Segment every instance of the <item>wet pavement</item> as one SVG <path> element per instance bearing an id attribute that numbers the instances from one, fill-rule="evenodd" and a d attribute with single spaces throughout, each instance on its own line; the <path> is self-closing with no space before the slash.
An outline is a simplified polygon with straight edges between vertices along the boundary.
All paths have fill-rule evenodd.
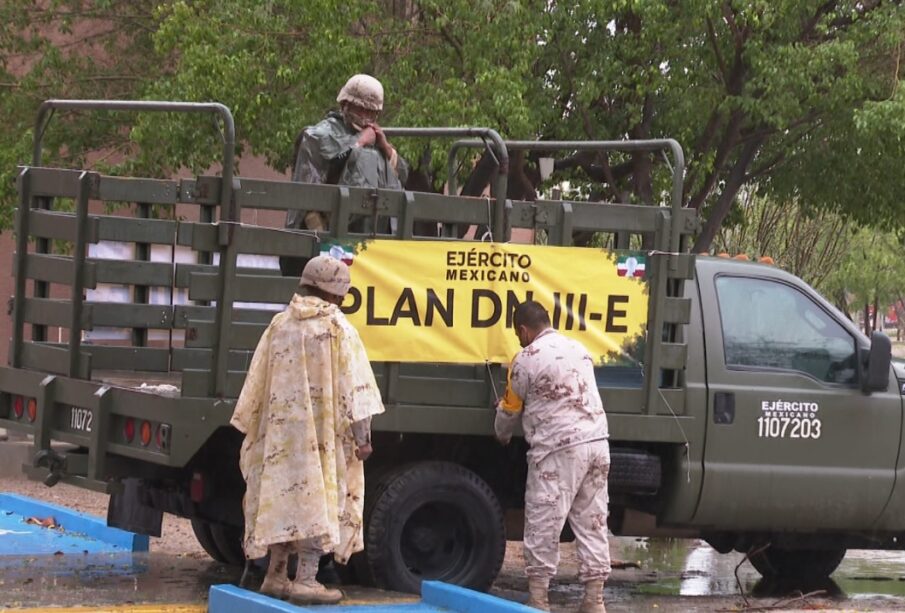
<path id="1" fill-rule="evenodd" d="M 166 603 L 204 605 L 210 584 L 238 582 L 241 569 L 186 556 L 152 552 L 135 554 L 120 553 L 106 554 L 89 553 L 36 556 L 0 556 L 0 610 L 36 608 Z M 614 538 L 613 555 L 630 567 L 616 570 L 606 588 L 607 608 L 610 613 L 637 611 L 677 612 L 682 611 L 739 611 L 746 607 L 734 574 L 742 556 L 737 554 L 720 555 L 702 542 L 687 540 Z M 803 609 L 877 611 L 905 611 L 905 553 L 850 551 L 830 582 L 815 586 L 782 586 L 766 584 L 747 562 L 738 568 L 738 576 L 750 607 L 767 607 L 792 597 L 785 610 Z M 564 544 L 562 569 L 551 589 L 553 611 L 574 611 L 582 595 L 575 576 L 574 548 Z M 520 543 L 511 543 L 507 563 L 492 592 L 512 600 L 525 601 L 526 582 L 520 564 Z M 353 602 L 413 601 L 413 597 L 350 586 L 346 591 Z M 794 600 L 797 587 L 806 591 L 821 590 L 821 594 L 804 600 Z"/>
<path id="2" fill-rule="evenodd" d="M 719 554 L 704 542 L 684 539 L 645 539 L 617 538 L 611 540 L 613 557 L 629 567 L 613 571 L 605 593 L 608 613 L 640 611 L 673 612 L 773 610 L 905 611 L 905 552 L 850 551 L 831 580 L 815 585 L 786 585 L 764 581 L 747 561 L 739 566 L 744 557 L 740 554 Z M 559 574 L 551 587 L 551 607 L 554 612 L 575 611 L 581 599 L 581 587 L 578 583 L 576 565 L 568 554 L 569 545 L 563 545 L 564 557 Z M 498 595 L 523 602 L 527 582 L 513 572 L 503 572 L 492 590 Z M 804 600 L 798 597 L 809 593 L 816 593 Z"/>

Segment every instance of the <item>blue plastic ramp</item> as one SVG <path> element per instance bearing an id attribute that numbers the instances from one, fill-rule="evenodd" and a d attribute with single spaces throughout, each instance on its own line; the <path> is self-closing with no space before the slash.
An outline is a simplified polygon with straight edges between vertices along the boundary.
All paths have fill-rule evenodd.
<path id="1" fill-rule="evenodd" d="M 82 553 L 112 553 L 147 552 L 149 547 L 149 537 L 109 527 L 103 519 L 18 495 L 2 493 L 0 497 L 0 556 L 11 555 L 44 555 Z M 48 528 L 25 522 L 30 517 L 42 518 L 53 517 L 59 528 Z"/>
<path id="2" fill-rule="evenodd" d="M 422 585 L 422 601 L 415 603 L 392 603 L 318 606 L 296 606 L 289 603 L 230 585 L 216 585 L 210 589 L 208 613 L 297 613 L 301 611 L 316 612 L 355 613 L 435 613 L 439 612 L 466 613 L 529 613 L 537 610 L 521 604 L 464 588 L 435 581 L 424 581 Z"/>

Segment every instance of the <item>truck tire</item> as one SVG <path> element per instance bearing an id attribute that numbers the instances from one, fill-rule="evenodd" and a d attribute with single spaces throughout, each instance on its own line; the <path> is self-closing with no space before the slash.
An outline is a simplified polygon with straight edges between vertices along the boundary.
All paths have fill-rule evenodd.
<path id="1" fill-rule="evenodd" d="M 228 562 L 216 545 L 212 536 L 210 523 L 199 519 L 191 519 L 191 526 L 197 541 L 209 556 L 216 561 L 222 563 Z"/>
<path id="2" fill-rule="evenodd" d="M 793 550 L 771 547 L 749 557 L 752 566 L 766 579 L 778 579 L 809 582 L 824 580 L 834 572 L 843 559 L 846 553 L 846 548 L 818 549 L 797 549 Z"/>
<path id="3" fill-rule="evenodd" d="M 215 545 L 223 557 L 226 563 L 234 565 L 244 565 L 245 561 L 245 556 L 242 543 L 244 532 L 244 528 L 218 523 L 210 523 L 210 530 L 213 541 Z"/>
<path id="4" fill-rule="evenodd" d="M 393 482 L 400 472 L 409 469 L 408 465 L 392 468 L 382 467 L 373 472 L 366 464 L 366 485 L 364 515 L 364 525 L 368 526 L 370 522 L 370 516 L 374 507 L 374 501 L 379 499 L 388 484 Z M 374 587 L 376 582 L 368 564 L 367 551 L 361 551 L 352 555 L 347 565 L 343 568 L 341 564 L 337 567 L 344 584 L 355 584 L 367 587 Z"/>
<path id="5" fill-rule="evenodd" d="M 641 494 L 654 494 L 659 490 L 662 480 L 661 462 L 659 457 L 641 450 L 612 448 L 610 454 L 611 459 L 608 483 L 610 492 Z"/>
<path id="6" fill-rule="evenodd" d="M 365 533 L 365 550 L 368 569 L 377 587 L 419 594 L 422 580 L 438 580 L 478 590 L 487 590 L 500 570 L 505 552 L 506 543 L 502 509 L 496 496 L 486 482 L 473 472 L 459 465 L 447 462 L 427 461 L 410 465 L 388 474 L 376 491 L 369 509 Z"/>

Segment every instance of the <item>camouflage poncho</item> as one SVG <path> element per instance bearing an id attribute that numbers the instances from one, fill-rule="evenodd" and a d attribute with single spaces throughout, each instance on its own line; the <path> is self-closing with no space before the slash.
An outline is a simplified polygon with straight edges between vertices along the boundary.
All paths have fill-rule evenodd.
<path id="1" fill-rule="evenodd" d="M 247 486 L 244 500 L 246 557 L 255 558 L 265 556 L 269 545 L 313 538 L 325 552 L 332 551 L 342 564 L 355 552 L 363 549 L 362 524 L 364 489 L 363 463 L 357 459 L 351 424 L 385 411 L 361 338 L 337 306 L 313 296 L 295 296 L 285 310 L 275 316 L 259 342 L 230 423 L 247 435 L 241 448 L 240 467 Z"/>

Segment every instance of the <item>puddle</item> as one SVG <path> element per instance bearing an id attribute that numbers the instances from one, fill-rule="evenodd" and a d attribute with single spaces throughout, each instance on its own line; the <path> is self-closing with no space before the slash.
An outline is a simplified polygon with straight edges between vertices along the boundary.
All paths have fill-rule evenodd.
<path id="1" fill-rule="evenodd" d="M 62 607 L 83 605 L 102 606 L 126 604 L 203 604 L 207 602 L 210 585 L 227 583 L 237 584 L 242 574 L 242 568 L 213 562 L 209 559 L 152 552 L 133 554 L 124 553 L 100 555 L 96 554 L 52 556 L 8 556 L 0 563 L 0 610 L 51 606 Z M 410 595 L 353 586 L 343 586 L 346 604 L 373 603 L 403 603 L 418 600 Z M 252 570 L 248 583 L 251 589 L 257 589 L 263 577 L 263 571 Z"/>
<path id="2" fill-rule="evenodd" d="M 0 564 L 0 592 L 7 607 L 73 606 L 88 603 L 96 606 L 137 603 L 205 603 L 210 585 L 238 582 L 241 569 L 197 557 L 155 553 L 73 554 L 41 556 L 8 556 Z M 718 554 L 703 542 L 694 540 L 617 538 L 612 541 L 614 559 L 628 563 L 629 568 L 615 571 L 606 588 L 608 610 L 612 613 L 654 609 L 661 613 L 704 611 L 737 607 L 740 601 L 734 570 L 743 557 L 739 554 Z M 830 582 L 817 587 L 828 594 L 820 601 L 823 608 L 856 607 L 860 610 L 905 610 L 905 552 L 851 551 Z M 573 547 L 561 566 L 562 573 L 550 588 L 554 611 L 574 611 L 584 589 L 577 580 L 577 567 Z M 747 562 L 738 569 L 745 593 L 767 605 L 790 594 L 794 588 L 765 583 Z M 526 581 L 522 567 L 510 567 L 498 580 L 493 593 L 518 601 L 525 601 Z M 348 597 L 393 601 L 402 596 L 356 587 L 345 587 Z"/>
<path id="3" fill-rule="evenodd" d="M 241 569 L 208 561 L 170 555 L 142 553 L 132 554 L 102 554 L 6 557 L 0 567 L 0 590 L 3 594 L 5 605 L 10 607 L 71 606 L 83 604 L 104 605 L 139 602 L 146 603 L 205 602 L 210 584 L 238 581 Z"/>
<path id="4" fill-rule="evenodd" d="M 734 597 L 740 595 L 735 574 L 736 567 L 743 558 L 740 553 L 719 554 L 703 541 L 680 539 L 639 539 L 617 538 L 613 550 L 614 556 L 624 561 L 636 561 L 640 566 L 637 576 L 624 587 L 630 594 L 693 597 Z M 905 552 L 852 550 L 848 553 L 830 581 L 812 586 L 777 585 L 764 581 L 748 562 L 738 568 L 739 579 L 746 594 L 764 598 L 783 597 L 799 588 L 809 591 L 820 588 L 831 599 L 852 600 L 873 599 L 887 597 L 901 598 L 900 606 L 905 605 Z"/>

